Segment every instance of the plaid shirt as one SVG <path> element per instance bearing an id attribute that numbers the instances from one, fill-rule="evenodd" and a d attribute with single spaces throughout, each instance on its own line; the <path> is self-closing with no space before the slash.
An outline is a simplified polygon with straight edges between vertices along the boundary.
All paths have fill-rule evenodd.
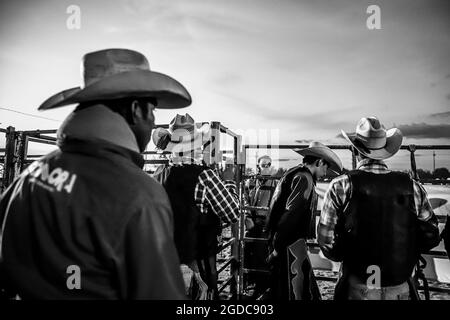
<path id="1" fill-rule="evenodd" d="M 214 171 L 210 169 L 206 169 L 199 175 L 198 182 L 195 189 L 195 202 L 202 213 L 206 213 L 210 208 L 224 223 L 233 223 L 237 221 L 239 216 L 239 205 L 238 196 L 236 190 L 236 185 L 234 181 L 222 181 Z"/>
<path id="2" fill-rule="evenodd" d="M 319 239 L 319 243 L 323 245 L 329 245 L 333 243 L 334 235 L 334 231 L 338 217 L 337 211 L 343 207 L 346 202 L 349 198 L 352 192 L 352 186 L 348 175 L 341 175 L 333 180 L 330 184 L 324 198 L 320 219 L 320 232 L 318 233 Z M 427 197 L 427 194 L 423 186 L 419 183 L 415 181 L 413 182 L 414 192 L 414 197 L 416 212 L 420 220 L 425 221 L 429 221 L 434 224 L 436 219 L 429 220 L 435 215 Z M 373 173 L 380 174 L 389 173 L 387 166 L 382 160 L 364 159 L 358 163 L 357 169 Z"/>

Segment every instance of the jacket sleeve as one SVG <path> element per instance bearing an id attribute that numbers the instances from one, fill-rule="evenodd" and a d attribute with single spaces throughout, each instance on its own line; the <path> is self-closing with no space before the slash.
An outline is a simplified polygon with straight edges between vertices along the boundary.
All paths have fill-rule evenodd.
<path id="1" fill-rule="evenodd" d="M 119 255 L 123 260 L 119 267 L 119 278 L 125 299 L 171 300 L 186 298 L 179 260 L 173 240 L 172 213 L 166 194 L 162 199 L 152 199 L 152 201 L 146 201 L 144 206 L 137 211 L 127 223 L 122 243 L 123 247 Z"/>
<path id="2" fill-rule="evenodd" d="M 450 258 L 450 216 L 447 216 L 446 221 L 446 223 L 443 231 L 441 235 L 442 238 L 444 242 L 444 246 L 447 252 L 448 257 Z"/>
<path id="3" fill-rule="evenodd" d="M 418 239 L 419 249 L 421 253 L 425 253 L 440 244 L 441 239 L 439 234 L 438 221 L 437 216 L 435 215 L 431 205 L 428 199 L 427 193 L 423 185 L 415 181 L 414 182 L 415 202 L 418 219 Z"/>
<path id="4" fill-rule="evenodd" d="M 299 229 L 305 227 L 300 224 L 305 223 L 303 212 L 307 212 L 308 208 L 308 200 L 312 190 L 312 184 L 308 181 L 307 177 L 302 174 L 299 174 L 293 178 L 290 195 L 287 200 L 285 211 L 280 220 L 276 229 L 277 230 L 274 236 L 273 244 L 274 248 L 277 252 L 281 252 L 281 250 L 285 250 L 288 246 L 298 239 L 300 235 Z"/>

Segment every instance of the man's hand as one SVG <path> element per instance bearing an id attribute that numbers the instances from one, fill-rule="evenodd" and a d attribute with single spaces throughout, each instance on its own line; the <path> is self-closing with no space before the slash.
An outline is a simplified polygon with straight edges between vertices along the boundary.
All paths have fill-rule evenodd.
<path id="1" fill-rule="evenodd" d="M 199 287 L 200 294 L 199 292 L 199 300 L 207 300 L 208 296 L 208 287 L 201 277 L 199 273 L 198 272 L 194 272 L 194 278 L 197 282 Z"/>
<path id="2" fill-rule="evenodd" d="M 266 263 L 268 264 L 272 264 L 274 260 L 275 260 L 278 255 L 277 251 L 274 249 L 270 255 L 266 258 Z"/>
<path id="3" fill-rule="evenodd" d="M 246 229 L 246 230 L 250 230 L 251 229 L 254 227 L 254 223 L 252 219 L 249 217 L 245 217 L 245 221 L 244 221 Z"/>

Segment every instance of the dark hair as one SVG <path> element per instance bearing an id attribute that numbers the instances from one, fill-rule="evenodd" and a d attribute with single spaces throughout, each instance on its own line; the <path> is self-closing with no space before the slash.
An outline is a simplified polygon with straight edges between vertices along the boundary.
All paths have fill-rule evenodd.
<path id="1" fill-rule="evenodd" d="M 303 164 L 312 165 L 318 160 L 322 160 L 324 164 L 326 164 L 329 168 L 330 166 L 329 162 L 321 158 L 315 156 L 307 155 L 303 157 Z"/>
<path id="2" fill-rule="evenodd" d="M 307 156 L 304 156 L 303 160 L 303 164 L 308 164 L 310 165 L 314 164 L 317 160 L 321 160 L 319 159 L 321 158 L 309 155 L 305 155 Z"/>
<path id="3" fill-rule="evenodd" d="M 138 101 L 139 104 L 144 113 L 144 117 L 148 116 L 149 109 L 147 103 L 149 102 L 156 106 L 158 101 L 154 98 L 145 98 L 127 97 L 125 98 L 116 99 L 112 100 L 90 101 L 91 102 L 80 103 L 76 109 L 78 111 L 89 107 L 93 105 L 100 104 L 104 105 L 114 112 L 120 114 L 128 123 L 132 123 L 132 115 L 131 106 L 134 101 Z"/>

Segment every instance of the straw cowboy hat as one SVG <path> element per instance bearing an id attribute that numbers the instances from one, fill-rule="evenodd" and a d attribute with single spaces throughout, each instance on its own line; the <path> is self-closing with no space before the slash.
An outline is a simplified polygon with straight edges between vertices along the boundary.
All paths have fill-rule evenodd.
<path id="1" fill-rule="evenodd" d="M 160 127 L 154 130 L 152 136 L 152 141 L 158 149 L 165 151 L 176 152 L 174 153 L 186 152 L 199 149 L 210 139 L 210 128 L 209 124 L 196 124 L 194 120 L 187 112 L 185 115 L 181 115 L 177 114 L 175 118 L 170 122 L 168 130 Z"/>
<path id="2" fill-rule="evenodd" d="M 62 91 L 52 96 L 40 105 L 39 110 L 44 110 L 51 109 L 71 104 L 84 102 L 108 100 L 130 97 L 143 98 L 156 98 L 157 102 L 157 108 L 167 109 L 187 107 L 191 104 L 191 97 L 187 90 L 176 80 L 164 74 L 151 71 L 149 66 L 149 62 L 143 54 L 132 50 L 124 49 L 107 49 L 89 53 L 83 56 L 81 68 L 83 78 L 83 82 L 81 86 Z"/>
<path id="3" fill-rule="evenodd" d="M 347 133 L 341 130 L 342 134 L 360 153 L 368 158 L 379 160 L 387 159 L 397 153 L 402 144 L 403 136 L 400 130 L 396 128 L 386 130 L 377 117 L 363 117 L 358 122 L 355 133 Z"/>
<path id="4" fill-rule="evenodd" d="M 322 159 L 326 161 L 330 164 L 330 170 L 331 170 L 337 173 L 341 172 L 343 167 L 340 158 L 328 147 L 321 143 L 316 141 L 312 141 L 307 148 L 294 150 L 299 154 L 303 156 L 313 156 Z"/>

